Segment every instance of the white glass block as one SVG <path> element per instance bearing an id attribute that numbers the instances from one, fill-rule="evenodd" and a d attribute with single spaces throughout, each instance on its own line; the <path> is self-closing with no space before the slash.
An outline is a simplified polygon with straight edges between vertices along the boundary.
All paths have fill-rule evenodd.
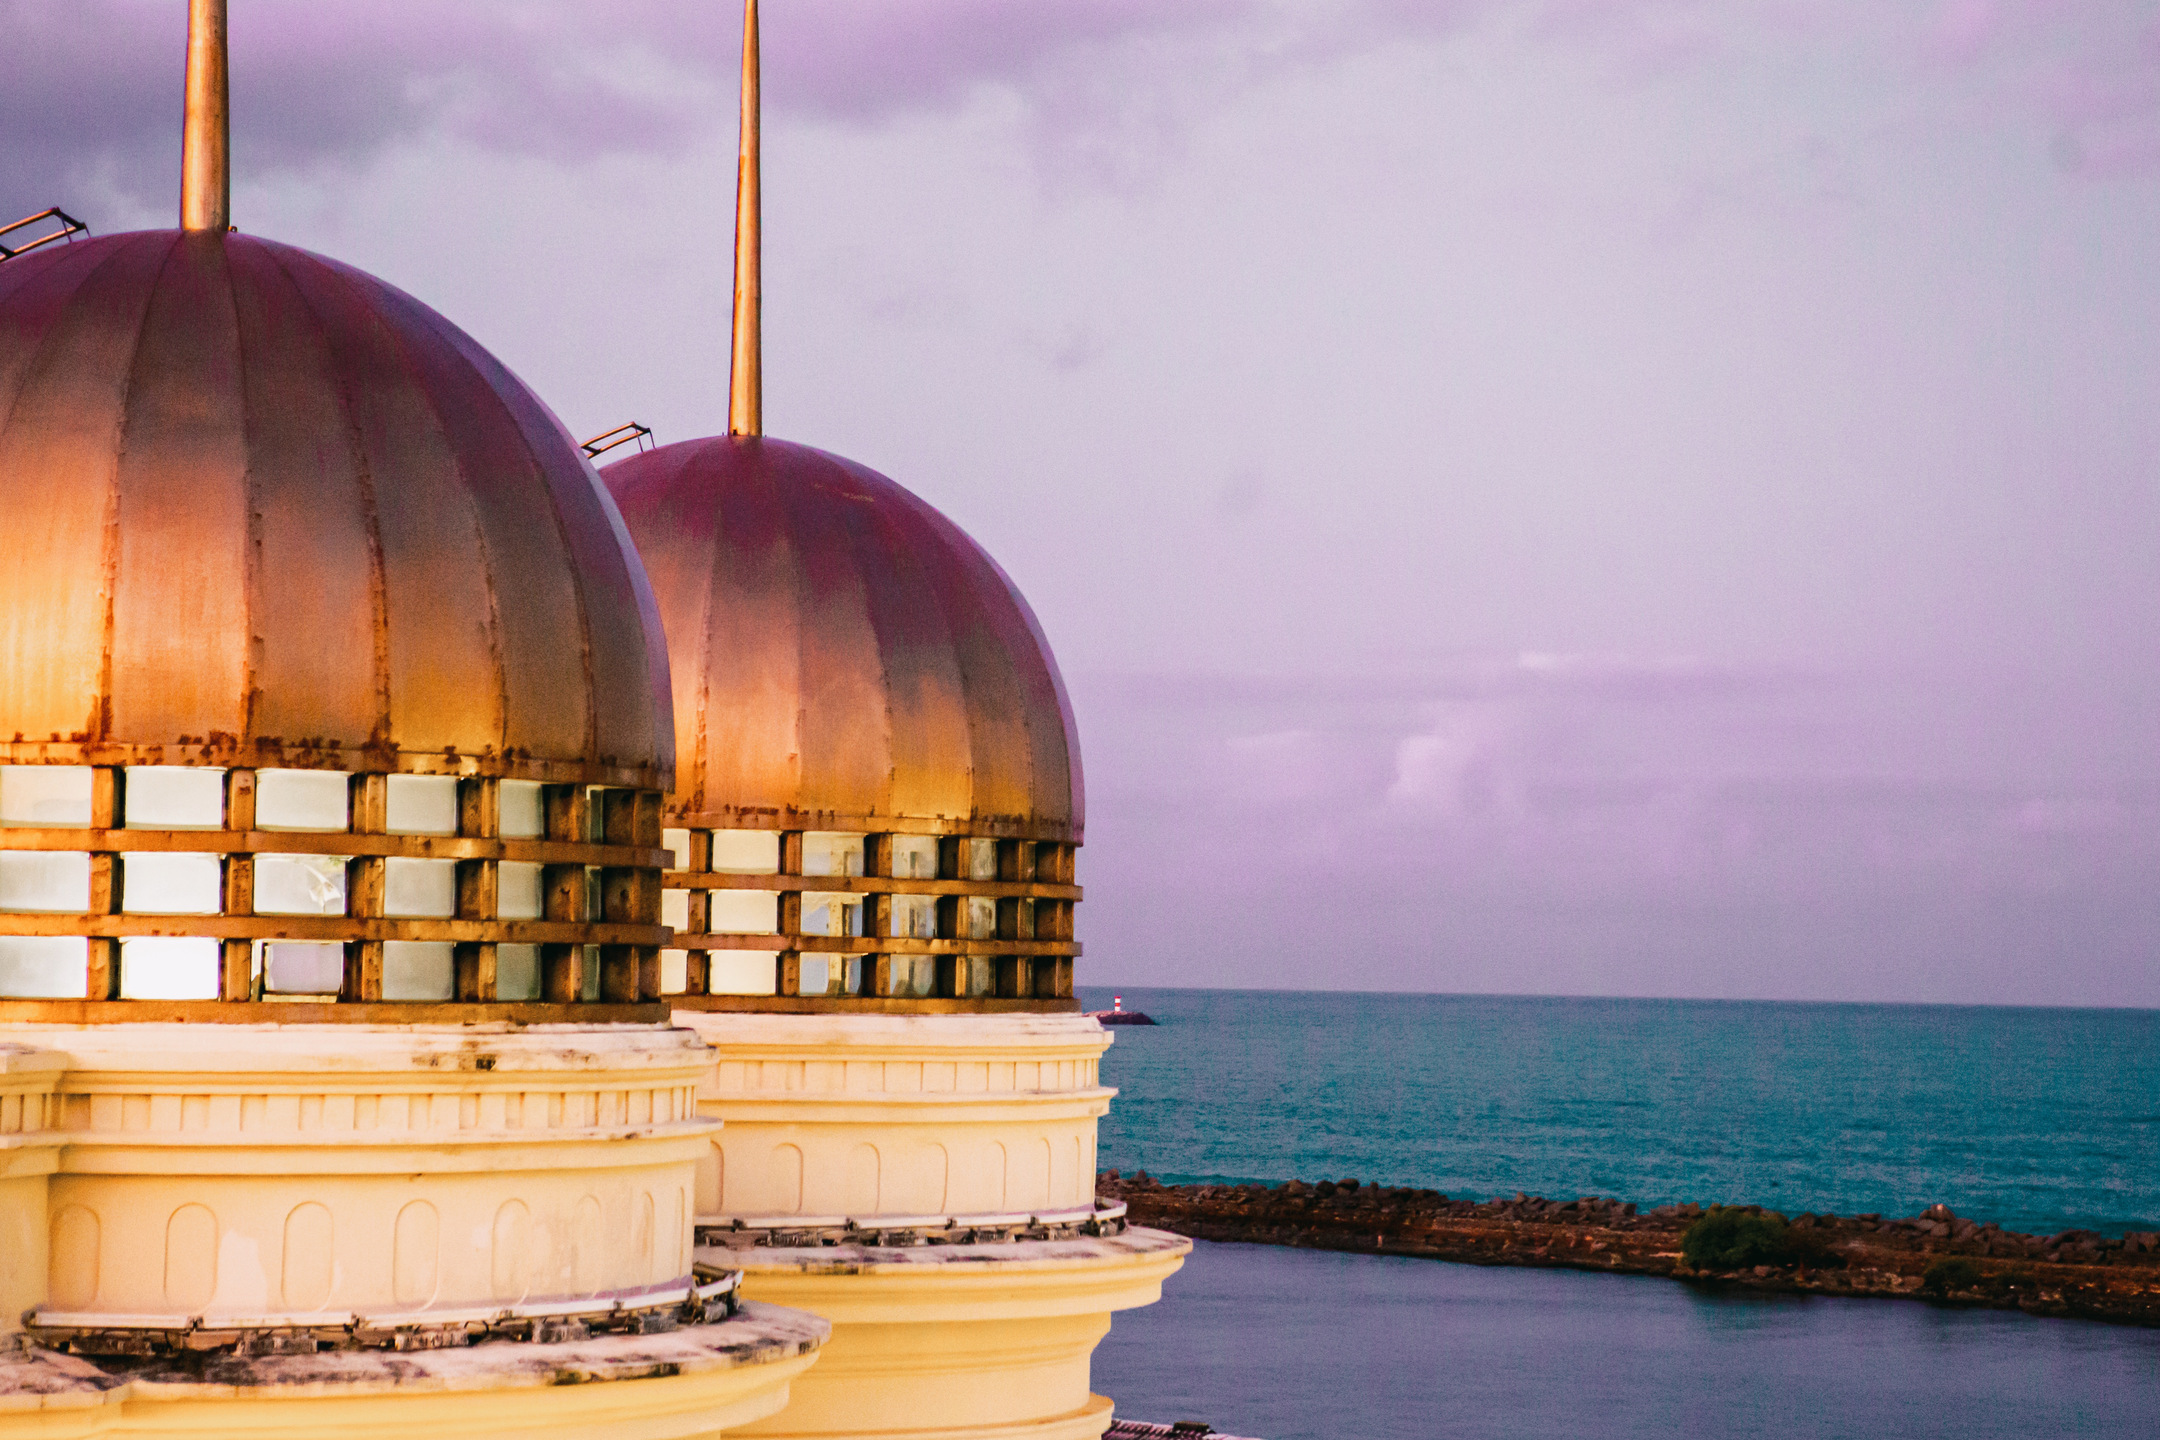
<path id="1" fill-rule="evenodd" d="M 660 923 L 679 931 L 686 931 L 689 927 L 689 891 L 671 889 L 662 891 Z"/>
<path id="2" fill-rule="evenodd" d="M 803 859 L 802 873 L 809 876 L 830 875 L 861 876 L 864 872 L 864 835 L 837 832 L 806 832 L 802 839 Z"/>
<path id="3" fill-rule="evenodd" d="M 890 962 L 892 995 L 919 999 L 934 994 L 938 960 L 932 956 L 893 956 Z"/>
<path id="4" fill-rule="evenodd" d="M 686 870 L 690 867 L 690 852 L 691 832 L 686 829 L 664 829 L 662 833 L 662 843 L 672 854 L 671 869 Z"/>
<path id="5" fill-rule="evenodd" d="M 498 804 L 500 834 L 505 838 L 532 839 L 544 835 L 545 822 L 541 783 L 536 782 L 505 780 L 500 782 Z"/>
<path id="6" fill-rule="evenodd" d="M 994 938 L 996 931 L 996 901 L 991 898 L 970 896 L 965 899 L 966 938 L 984 939 Z"/>
<path id="7" fill-rule="evenodd" d="M 582 985 L 580 997 L 585 1003 L 594 1003 L 599 1000 L 600 986 L 600 959 L 598 946 L 584 946 L 581 975 Z"/>
<path id="8" fill-rule="evenodd" d="M 267 993 L 336 995 L 342 987 L 345 948 L 341 943 L 273 941 L 263 943 L 264 988 Z"/>
<path id="9" fill-rule="evenodd" d="M 663 994 L 682 994 L 687 986 L 688 952 L 680 949 L 665 948 L 660 951 L 661 978 L 660 987 Z"/>
<path id="10" fill-rule="evenodd" d="M 935 937 L 936 907 L 935 897 L 897 895 L 892 898 L 892 932 L 895 936 L 926 939 Z"/>
<path id="11" fill-rule="evenodd" d="M 126 827 L 133 829 L 218 829 L 223 827 L 225 771 L 221 768 L 163 766 L 155 767 L 127 767 L 125 774 L 124 811 Z"/>
<path id="12" fill-rule="evenodd" d="M 995 988 L 995 967 L 992 957 L 982 956 L 959 957 L 961 992 L 968 997 L 982 997 L 991 995 Z"/>
<path id="13" fill-rule="evenodd" d="M 258 771 L 256 801 L 258 830 L 319 831 L 342 831 L 347 829 L 349 777 L 345 772 L 276 769 Z"/>
<path id="14" fill-rule="evenodd" d="M 394 775 L 387 777 L 385 810 L 387 831 L 394 834 L 455 835 L 459 830 L 458 780 L 454 777 Z"/>
<path id="15" fill-rule="evenodd" d="M 0 936 L 0 998 L 83 998 L 86 994 L 88 943 L 83 937 Z"/>
<path id="16" fill-rule="evenodd" d="M 715 890 L 710 892 L 709 926 L 711 932 L 723 934 L 778 934 L 778 896 L 776 892 Z"/>
<path id="17" fill-rule="evenodd" d="M 35 827 L 81 827 L 90 825 L 92 770 L 88 767 L 60 766 L 9 766 L 0 766 L 0 825 Z"/>
<path id="18" fill-rule="evenodd" d="M 802 896 L 802 933 L 811 935 L 850 936 L 862 934 L 863 897 L 853 894 L 809 892 Z"/>
<path id="19" fill-rule="evenodd" d="M 757 830 L 714 830 L 712 834 L 712 869 L 719 873 L 772 874 L 778 872 L 780 853 L 780 837 L 778 832 Z"/>
<path id="20" fill-rule="evenodd" d="M 121 940 L 121 998 L 135 1000 L 185 1000 L 218 998 L 220 944 L 215 939 L 198 937 L 132 937 Z"/>
<path id="21" fill-rule="evenodd" d="M 807 995 L 840 996 L 861 993 L 864 962 L 863 956 L 820 955 L 804 954 L 800 957 L 800 994 Z"/>
<path id="22" fill-rule="evenodd" d="M 221 910 L 221 868 L 216 854 L 136 852 L 122 856 L 124 910 L 129 913 L 164 914 L 215 914 Z"/>
<path id="23" fill-rule="evenodd" d="M 255 858 L 254 907 L 257 914 L 342 915 L 346 912 L 347 858 L 299 854 L 261 854 Z"/>
<path id="24" fill-rule="evenodd" d="M 997 842 L 993 839 L 970 839 L 965 842 L 967 865 L 967 878 L 977 880 L 994 880 L 998 878 L 997 867 Z"/>
<path id="25" fill-rule="evenodd" d="M 542 866 L 536 863 L 504 861 L 498 865 L 497 891 L 498 899 L 498 919 L 540 919 L 543 915 L 542 892 Z"/>
<path id="26" fill-rule="evenodd" d="M 504 943 L 497 946 L 497 999 L 503 1001 L 533 1001 L 539 998 L 540 988 L 539 947 L 535 945 Z"/>
<path id="27" fill-rule="evenodd" d="M 406 918 L 449 918 L 456 914 L 456 861 L 389 857 L 385 863 L 384 886 L 384 912 L 386 916 Z"/>
<path id="28" fill-rule="evenodd" d="M 46 852 L 0 851 L 0 911 L 85 912 L 89 906 L 90 855 L 78 852 Z"/>
<path id="29" fill-rule="evenodd" d="M 933 836 L 894 835 L 892 839 L 892 876 L 903 878 L 936 878 L 938 865 L 938 842 Z"/>
<path id="30" fill-rule="evenodd" d="M 708 952 L 707 994 L 772 995 L 777 993 L 777 956 L 771 951 L 716 950 Z"/>
<path id="31" fill-rule="evenodd" d="M 382 994 L 385 1001 L 447 1001 L 454 995 L 454 972 L 453 945 L 449 942 L 388 941 L 383 946 Z"/>

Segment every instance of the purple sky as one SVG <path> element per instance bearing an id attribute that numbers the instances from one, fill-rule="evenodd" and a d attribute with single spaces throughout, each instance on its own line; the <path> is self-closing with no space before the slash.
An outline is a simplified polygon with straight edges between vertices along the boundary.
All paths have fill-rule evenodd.
<path id="1" fill-rule="evenodd" d="M 1073 687 L 1091 779 L 1084 978 L 1108 982 L 2160 1005 L 2160 0 L 2060 3 L 1246 0 L 766 0 L 768 428 L 874 464 L 944 508 L 995 552 L 1033 600 Z M 238 224 L 348 258 L 421 295 L 499 351 L 583 434 L 635 417 L 678 440 L 723 424 L 737 7 L 730 3 L 233 3 Z M 183 0 L 0 0 L 0 212 L 64 203 L 102 231 L 172 222 Z"/>

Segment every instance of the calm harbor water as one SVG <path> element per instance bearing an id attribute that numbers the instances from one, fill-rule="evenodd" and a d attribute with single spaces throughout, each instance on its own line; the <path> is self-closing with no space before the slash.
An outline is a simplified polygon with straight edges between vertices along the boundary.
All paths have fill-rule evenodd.
<path id="1" fill-rule="evenodd" d="M 2160 1332 L 1894 1302 L 1717 1298 L 1653 1278 L 1482 1268 L 1408 1259 L 1202 1243 L 1157 1306 L 1121 1313 L 1095 1356 L 1095 1388 L 1115 1397 L 1120 1413 L 1153 1420 L 1202 1419 L 1229 1433 L 1278 1440 L 1518 1440 L 1518 1436 L 1610 1440 L 1772 1436 L 1784 1440 L 2022 1440 L 2160 1436 Z"/>
<path id="2" fill-rule="evenodd" d="M 2160 1012 L 1134 989 L 1118 991 L 1162 1025 L 1122 1028 L 1104 1062 L 1105 1081 L 1122 1091 L 1101 1128 L 1101 1165 L 1182 1180 L 1359 1179 L 1433 1187 L 1455 1196 L 1611 1194 L 1644 1204 L 1691 1200 L 1908 1215 L 1936 1202 L 2025 1231 L 2160 1229 Z M 1089 1008 L 1107 1008 L 1111 991 L 1088 987 Z"/>
<path id="3" fill-rule="evenodd" d="M 1122 1091 L 1101 1131 L 1102 1165 L 1183 1181 L 1355 1177 L 1475 1197 L 1530 1192 L 1911 1214 L 1935 1201 L 2024 1230 L 2160 1228 L 2160 1013 L 2134 1012 L 1124 989 L 1125 1002 L 1164 1023 L 1119 1031 L 1104 1076 Z M 1096 1357 L 1096 1387 L 1141 1419 L 1194 1419 L 1267 1440 L 1404 1440 L 1450 1437 L 2017 1437 L 2160 1435 L 2160 1332 L 1887 1302 L 1717 1297 L 1659 1280 L 1203 1243 L 1156 1307 L 1121 1314 Z M 1107 1007 L 1110 990 L 1088 988 L 1089 1008 Z"/>

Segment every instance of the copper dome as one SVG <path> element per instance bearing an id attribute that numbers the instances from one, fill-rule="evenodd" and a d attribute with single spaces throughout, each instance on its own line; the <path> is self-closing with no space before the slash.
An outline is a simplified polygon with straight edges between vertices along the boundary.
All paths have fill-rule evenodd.
<path id="1" fill-rule="evenodd" d="M 673 763 L 668 676 L 653 599 L 616 513 L 591 467 L 549 409 L 471 338 L 414 298 L 351 268 L 292 247 L 231 233 L 153 231 L 59 246 L 0 265 L 0 753 L 18 762 L 408 769 L 665 788 Z"/>
<path id="2" fill-rule="evenodd" d="M 955 833 L 1077 844 L 1083 837 L 1083 787 L 1073 714 L 1051 651 L 1027 602 L 985 551 L 935 509 L 882 474 L 812 447 L 737 435 L 676 443 L 612 464 L 603 470 L 657 592 L 677 683 L 675 720 L 685 751 L 666 810 L 671 823 L 689 826 Z"/>

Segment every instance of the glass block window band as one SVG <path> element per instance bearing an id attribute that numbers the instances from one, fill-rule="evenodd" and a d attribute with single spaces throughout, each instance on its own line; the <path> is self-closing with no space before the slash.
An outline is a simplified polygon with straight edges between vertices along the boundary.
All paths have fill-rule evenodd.
<path id="1" fill-rule="evenodd" d="M 672 857 L 660 844 L 658 792 L 439 774 L 169 766 L 0 766 L 0 1001 L 244 1002 L 263 999 L 390 1003 L 579 1003 L 597 987 L 608 1005 L 653 1003 L 659 995 L 663 943 L 659 879 Z M 576 877 L 574 902 L 554 910 L 519 906 L 553 872 Z M 551 994 L 523 994 L 525 976 L 538 971 L 544 993 L 551 968 L 558 981 Z"/>

